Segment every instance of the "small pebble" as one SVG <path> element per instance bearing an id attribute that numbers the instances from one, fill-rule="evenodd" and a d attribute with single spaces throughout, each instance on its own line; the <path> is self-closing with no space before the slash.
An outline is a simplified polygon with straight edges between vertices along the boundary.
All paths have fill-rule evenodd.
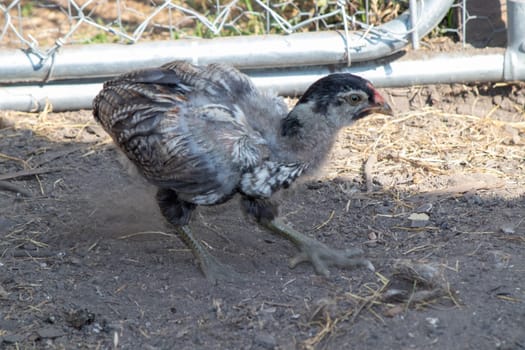
<path id="1" fill-rule="evenodd" d="M 515 228 L 513 226 L 509 225 L 502 225 L 500 228 L 501 231 L 506 234 L 515 234 Z"/>
<path id="2" fill-rule="evenodd" d="M 45 320 L 46 323 L 53 324 L 56 322 L 56 317 L 53 315 L 49 315 Z"/>
<path id="3" fill-rule="evenodd" d="M 433 209 L 433 204 L 431 203 L 425 203 L 416 208 L 415 211 L 417 213 L 430 213 Z"/>
<path id="4" fill-rule="evenodd" d="M 389 308 L 383 313 L 386 317 L 394 317 L 398 315 L 399 314 L 403 314 L 401 313 L 405 312 L 405 307 L 404 307 L 400 305 L 396 305 L 396 306 Z"/>
<path id="5" fill-rule="evenodd" d="M 439 323 L 439 319 L 434 317 L 428 317 L 425 319 L 428 323 L 428 324 L 434 328 L 438 328 L 437 327 Z"/>
<path id="6" fill-rule="evenodd" d="M 427 214 L 423 213 L 412 213 L 408 218 L 411 222 L 411 227 L 416 228 L 423 227 L 427 226 L 427 225 L 429 221 L 429 217 Z"/>
<path id="7" fill-rule="evenodd" d="M 3 335 L 1 339 L 4 343 L 9 344 L 13 344 L 22 342 L 25 338 L 23 335 L 15 334 L 5 334 L 7 335 Z M 0 344 L 1 346 L 1 342 Z"/>
<path id="8" fill-rule="evenodd" d="M 37 334 L 40 338 L 45 339 L 52 339 L 60 337 L 65 335 L 65 333 L 62 329 L 55 327 L 50 326 L 52 327 L 45 327 L 38 330 L 37 329 Z"/>

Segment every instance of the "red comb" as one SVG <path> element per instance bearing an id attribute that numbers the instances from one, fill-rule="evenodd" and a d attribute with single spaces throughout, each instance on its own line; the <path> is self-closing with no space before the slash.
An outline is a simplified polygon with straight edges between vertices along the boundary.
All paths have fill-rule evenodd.
<path id="1" fill-rule="evenodd" d="M 373 92 L 373 101 L 376 103 L 381 104 L 385 103 L 385 101 L 383 97 L 381 95 L 374 87 L 371 83 L 367 83 L 367 87 L 371 89 Z"/>

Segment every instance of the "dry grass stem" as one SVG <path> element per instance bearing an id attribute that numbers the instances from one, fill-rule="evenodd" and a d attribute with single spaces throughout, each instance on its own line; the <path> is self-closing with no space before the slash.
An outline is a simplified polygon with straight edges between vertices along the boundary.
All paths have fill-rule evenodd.
<path id="1" fill-rule="evenodd" d="M 119 237 L 117 238 L 123 240 L 138 236 L 145 235 L 160 235 L 170 237 L 178 237 L 174 234 L 167 233 L 160 231 L 144 231 L 140 232 L 137 232 L 125 235 Z"/>

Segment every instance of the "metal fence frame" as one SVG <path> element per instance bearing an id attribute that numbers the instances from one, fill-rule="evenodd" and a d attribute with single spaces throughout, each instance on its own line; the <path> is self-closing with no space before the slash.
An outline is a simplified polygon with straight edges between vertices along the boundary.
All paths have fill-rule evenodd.
<path id="1" fill-rule="evenodd" d="M 467 52 L 443 55 L 424 55 L 417 59 L 396 59 L 379 65 L 375 60 L 400 50 L 410 42 L 416 49 L 420 38 L 429 32 L 443 17 L 453 1 L 426 0 L 420 1 L 412 0 L 410 10 L 390 22 L 378 27 L 357 32 L 339 31 L 283 35 L 276 35 L 142 43 L 131 45 L 117 45 L 113 44 L 65 47 L 52 53 L 43 55 L 34 51 L 8 50 L 0 53 L 0 109 L 41 110 L 49 103 L 57 110 L 90 108 L 92 98 L 100 89 L 102 81 L 127 70 L 156 66 L 175 59 L 187 60 L 196 63 L 225 62 L 246 70 L 259 87 L 283 94 L 300 94 L 314 80 L 335 70 L 361 74 L 379 86 L 394 86 L 418 84 L 484 81 L 525 80 L 525 21 L 525 0 L 509 0 L 507 5 L 508 29 L 508 48 L 487 53 Z"/>

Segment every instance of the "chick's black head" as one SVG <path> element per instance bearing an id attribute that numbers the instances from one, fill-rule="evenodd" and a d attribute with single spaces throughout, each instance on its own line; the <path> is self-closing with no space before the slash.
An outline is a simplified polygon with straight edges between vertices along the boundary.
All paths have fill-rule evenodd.
<path id="1" fill-rule="evenodd" d="M 301 135 L 305 128 L 315 128 L 322 127 L 335 131 L 342 127 L 348 126 L 354 121 L 373 113 L 380 113 L 388 115 L 393 115 L 392 109 L 384 99 L 369 81 L 358 76 L 347 73 L 330 74 L 313 83 L 282 122 L 281 127 L 281 135 L 287 136 Z"/>
<path id="2" fill-rule="evenodd" d="M 365 116 L 372 113 L 380 113 L 392 115 L 392 110 L 383 98 L 368 80 L 352 74 L 346 73 L 332 74 L 318 80 L 310 86 L 297 104 L 308 103 L 312 104 L 312 112 L 327 115 L 330 111 L 333 106 L 341 112 L 346 111 L 352 114 L 350 117 L 354 120 Z M 336 108 L 344 105 L 348 108 Z"/>

